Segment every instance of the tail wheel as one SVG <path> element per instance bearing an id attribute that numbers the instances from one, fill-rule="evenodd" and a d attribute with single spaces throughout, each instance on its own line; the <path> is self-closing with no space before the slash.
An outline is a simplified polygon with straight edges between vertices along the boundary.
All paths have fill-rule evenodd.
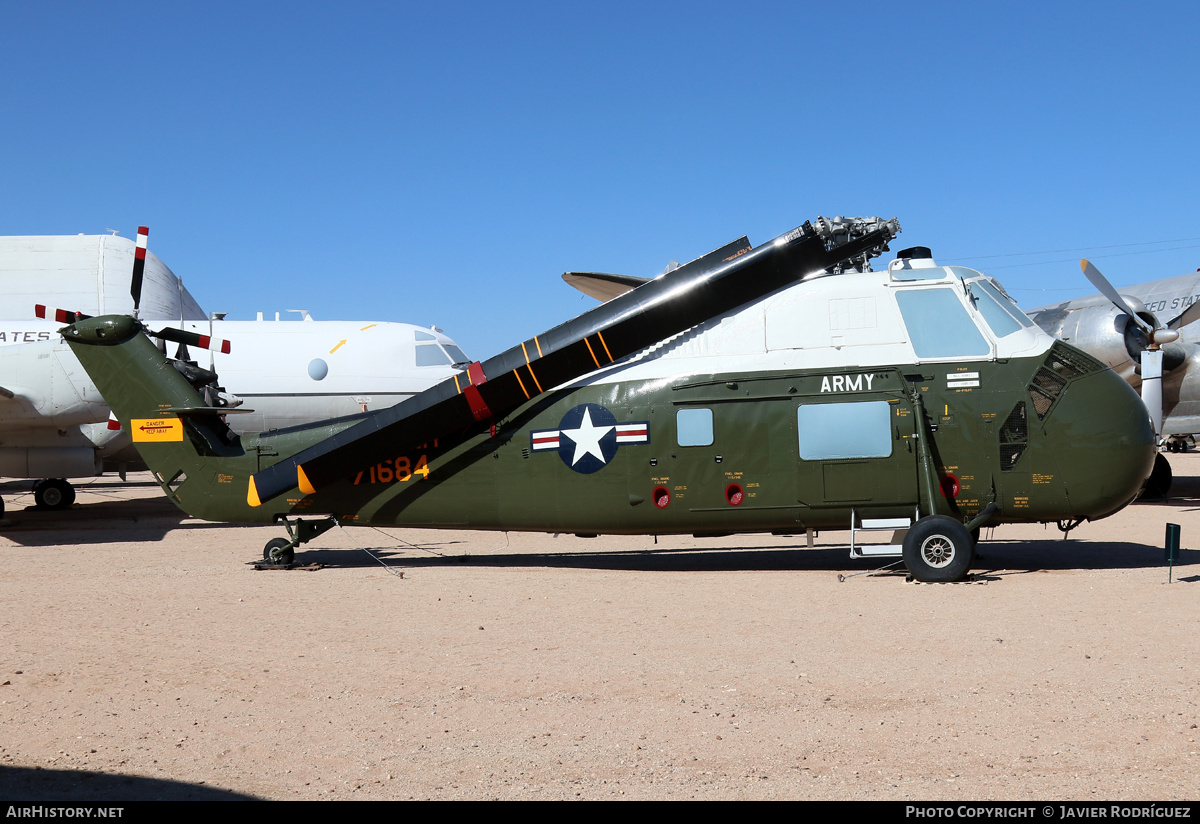
<path id="1" fill-rule="evenodd" d="M 961 580 L 968 573 L 974 557 L 974 544 L 971 533 L 959 522 L 947 516 L 935 515 L 920 519 L 908 532 L 904 540 L 902 552 L 904 562 L 915 579 L 924 582 L 949 582 Z"/>
<path id="2" fill-rule="evenodd" d="M 263 560 L 271 565 L 280 566 L 290 566 L 294 560 L 294 549 L 288 539 L 282 538 L 276 538 L 267 543 L 263 551 Z"/>

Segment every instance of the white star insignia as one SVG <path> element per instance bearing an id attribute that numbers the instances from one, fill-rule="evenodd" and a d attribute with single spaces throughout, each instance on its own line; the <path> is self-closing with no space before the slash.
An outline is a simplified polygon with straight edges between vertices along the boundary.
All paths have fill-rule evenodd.
<path id="1" fill-rule="evenodd" d="M 595 426 L 592 422 L 590 415 L 590 409 L 586 408 L 579 427 L 571 430 L 560 430 L 561 434 L 566 436 L 575 443 L 575 450 L 571 465 L 574 466 L 584 455 L 591 454 L 600 460 L 602 464 L 606 463 L 599 441 L 615 427 L 611 425 L 605 426 Z"/>

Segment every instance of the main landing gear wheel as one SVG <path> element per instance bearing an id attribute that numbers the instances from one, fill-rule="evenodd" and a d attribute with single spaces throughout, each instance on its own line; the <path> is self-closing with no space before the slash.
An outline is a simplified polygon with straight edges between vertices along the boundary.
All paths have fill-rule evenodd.
<path id="1" fill-rule="evenodd" d="M 284 538 L 276 538 L 268 542 L 264 548 L 263 559 L 266 563 L 276 566 L 290 566 L 294 560 L 294 550 L 289 540 Z"/>
<path id="2" fill-rule="evenodd" d="M 1141 496 L 1141 500 L 1160 500 L 1166 497 L 1173 480 L 1173 473 L 1169 462 L 1161 452 L 1155 454 L 1154 466 Z"/>
<path id="3" fill-rule="evenodd" d="M 44 479 L 35 483 L 33 489 L 35 500 L 35 505 L 40 509 L 59 510 L 66 509 L 74 503 L 76 496 L 74 486 L 64 479 Z"/>
<path id="4" fill-rule="evenodd" d="M 969 571 L 974 555 L 974 544 L 971 533 L 959 522 L 942 514 L 921 518 L 908 532 L 903 543 L 902 554 L 905 565 L 916 580 L 924 582 L 951 582 L 961 580 Z"/>

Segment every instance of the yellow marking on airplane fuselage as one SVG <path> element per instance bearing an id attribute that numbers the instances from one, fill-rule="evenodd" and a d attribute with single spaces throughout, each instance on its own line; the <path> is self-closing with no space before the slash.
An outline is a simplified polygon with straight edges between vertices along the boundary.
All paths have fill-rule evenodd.
<path id="1" fill-rule="evenodd" d="M 368 325 L 361 328 L 360 331 L 365 331 L 368 329 L 373 328 L 377 326 L 377 324 L 373 323 Z"/>
<path id="2" fill-rule="evenodd" d="M 346 339 L 342 339 L 334 348 L 330 350 L 330 354 L 334 353 L 342 346 L 347 343 Z"/>

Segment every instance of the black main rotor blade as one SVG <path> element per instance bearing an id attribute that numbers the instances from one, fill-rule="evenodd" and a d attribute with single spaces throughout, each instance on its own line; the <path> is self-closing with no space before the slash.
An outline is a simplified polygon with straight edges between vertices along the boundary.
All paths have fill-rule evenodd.
<path id="1" fill-rule="evenodd" d="M 878 223 L 879 227 L 830 250 L 824 237 L 808 223 L 756 249 L 740 251 L 717 265 L 707 255 L 643 285 L 505 352 L 392 407 L 378 411 L 358 424 L 254 474 L 249 481 L 248 502 L 255 507 L 298 486 L 306 495 L 386 456 L 401 454 L 424 443 L 501 418 L 543 392 L 605 366 L 722 313 L 872 249 L 885 246 L 900 228 L 894 221 Z"/>

